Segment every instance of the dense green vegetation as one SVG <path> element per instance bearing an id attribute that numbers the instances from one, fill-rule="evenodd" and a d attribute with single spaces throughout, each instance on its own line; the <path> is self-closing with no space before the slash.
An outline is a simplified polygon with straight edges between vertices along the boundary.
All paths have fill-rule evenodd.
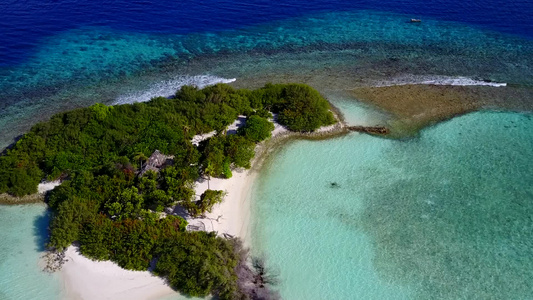
<path id="1" fill-rule="evenodd" d="M 155 270 L 157 274 L 168 278 L 171 286 L 180 291 L 191 296 L 205 296 L 211 293 L 217 294 L 223 299 L 240 299 L 237 284 L 237 276 L 234 270 L 238 264 L 239 256 L 234 247 L 234 241 L 215 237 L 214 233 L 197 232 L 193 232 L 188 234 L 182 234 L 175 238 L 167 238 L 161 245 L 160 255 Z"/>
<path id="2" fill-rule="evenodd" d="M 235 135 L 217 135 L 201 143 L 199 148 L 202 152 L 202 157 L 200 158 L 201 172 L 206 175 L 211 177 L 228 178 L 232 177 L 231 167 L 250 168 L 250 161 L 254 155 L 255 142 L 246 138 L 246 137 Z"/>
<path id="3" fill-rule="evenodd" d="M 252 141 L 258 142 L 271 137 L 271 133 L 274 128 L 274 124 L 263 118 L 257 115 L 253 115 L 248 118 L 245 126 L 239 129 L 239 134 Z"/>
<path id="4" fill-rule="evenodd" d="M 237 90 L 222 84 L 202 89 L 186 86 L 179 90 L 173 99 L 155 98 L 148 102 L 114 106 L 110 107 L 100 104 L 55 115 L 47 122 L 37 124 L 12 147 L 0 156 L 0 192 L 20 196 L 36 192 L 38 183 L 42 180 L 63 179 L 63 184 L 50 193 L 48 203 L 52 211 L 50 247 L 61 250 L 78 240 L 82 254 L 94 259 L 115 261 L 124 268 L 145 271 L 156 258 L 156 272 L 167 278 L 170 284 L 178 290 L 194 296 L 203 296 L 210 293 L 219 295 L 221 299 L 234 299 L 239 293 L 234 277 L 239 258 L 234 242 L 201 232 L 192 233 L 185 231 L 187 224 L 181 217 L 159 215 L 165 208 L 179 203 L 193 216 L 202 215 L 224 199 L 224 192 L 208 190 L 197 200 L 194 191 L 194 183 L 200 176 L 230 178 L 234 168 L 249 168 L 256 143 L 270 137 L 273 126 L 266 118 L 271 116 L 269 111 L 279 114 L 279 121 L 293 131 L 311 131 L 334 122 L 328 103 L 313 89 L 302 84 L 269 85 L 257 90 Z M 149 163 L 148 158 L 156 149 L 172 158 L 169 164 L 159 170 L 140 173 L 141 169 Z M 240 115 L 248 116 L 246 126 L 233 135 L 226 135 L 226 129 Z M 195 147 L 191 142 L 193 135 L 214 131 L 218 133 Z"/>
<path id="5" fill-rule="evenodd" d="M 252 103 L 260 102 L 259 108 L 265 108 L 279 114 L 278 118 L 278 122 L 293 131 L 306 132 L 310 132 L 322 126 L 335 123 L 335 119 L 329 110 L 329 103 L 315 90 L 304 84 L 294 84 L 284 85 L 281 84 L 277 85 L 267 85 L 263 88 L 255 91 L 252 95 Z"/>

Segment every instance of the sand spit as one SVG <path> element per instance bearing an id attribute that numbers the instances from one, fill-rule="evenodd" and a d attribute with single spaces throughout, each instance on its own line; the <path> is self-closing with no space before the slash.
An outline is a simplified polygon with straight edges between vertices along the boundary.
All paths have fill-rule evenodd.
<path id="1" fill-rule="evenodd" d="M 56 180 L 56 181 L 43 182 L 38 185 L 38 193 L 41 194 L 45 194 L 49 191 L 53 190 L 53 189 L 61 184 L 61 182 L 60 180 Z"/>
<path id="2" fill-rule="evenodd" d="M 0 204 L 13 205 L 25 204 L 34 203 L 39 203 L 44 202 L 45 198 L 45 194 L 61 184 L 61 181 L 57 180 L 58 181 L 43 182 L 38 185 L 38 192 L 34 194 L 28 195 L 21 197 L 17 197 L 10 195 L 6 193 L 0 195 Z"/>

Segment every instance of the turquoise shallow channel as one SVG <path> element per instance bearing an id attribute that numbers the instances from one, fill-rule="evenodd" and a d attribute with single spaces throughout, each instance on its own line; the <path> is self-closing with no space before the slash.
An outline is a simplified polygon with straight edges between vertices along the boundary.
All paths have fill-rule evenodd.
<path id="1" fill-rule="evenodd" d="M 276 154 L 255 184 L 254 207 L 254 250 L 257 255 L 265 255 L 271 270 L 281 281 L 279 288 L 284 299 L 526 299 L 533 295 L 533 243 L 531 236 L 533 229 L 533 161 L 533 120 L 531 115 L 491 112 L 478 112 L 456 118 L 424 130 L 418 138 L 403 141 L 391 140 L 356 134 L 323 142 L 297 141 L 291 143 Z"/>
<path id="2" fill-rule="evenodd" d="M 29 299 L 53 300 L 60 298 L 61 291 L 60 287 L 59 274 L 49 274 L 42 271 L 40 264 L 48 234 L 47 229 L 50 217 L 45 205 L 39 204 L 18 206 L 0 206 L 0 300 Z"/>

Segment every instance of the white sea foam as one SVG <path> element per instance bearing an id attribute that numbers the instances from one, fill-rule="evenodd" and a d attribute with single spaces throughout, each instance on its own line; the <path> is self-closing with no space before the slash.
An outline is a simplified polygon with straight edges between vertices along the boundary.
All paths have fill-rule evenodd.
<path id="1" fill-rule="evenodd" d="M 503 87 L 507 86 L 507 83 L 494 82 L 482 80 L 478 80 L 466 77 L 456 77 L 436 75 L 432 76 L 404 75 L 405 76 L 396 77 L 390 80 L 377 82 L 373 85 L 380 87 L 390 86 L 405 85 L 419 84 L 430 85 L 440 85 L 463 86 L 484 86 Z"/>
<path id="2" fill-rule="evenodd" d="M 185 76 L 178 76 L 170 80 L 162 81 L 151 86 L 146 90 L 138 91 L 125 94 L 118 97 L 114 103 L 115 104 L 122 104 L 138 102 L 144 102 L 148 101 L 154 97 L 158 97 L 160 96 L 167 97 L 171 96 L 184 85 L 192 85 L 201 88 L 219 83 L 230 83 L 236 81 L 235 77 L 230 79 L 209 75 Z"/>

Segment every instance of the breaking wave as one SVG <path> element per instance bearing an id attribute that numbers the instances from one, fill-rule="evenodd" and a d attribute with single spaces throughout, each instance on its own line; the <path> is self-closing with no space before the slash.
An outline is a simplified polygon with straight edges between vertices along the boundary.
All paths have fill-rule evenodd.
<path id="1" fill-rule="evenodd" d="M 145 102 L 155 97 L 170 97 L 180 88 L 185 85 L 192 85 L 201 88 L 220 83 L 230 83 L 236 81 L 235 77 L 230 79 L 210 75 L 199 75 L 195 76 L 178 76 L 170 80 L 159 82 L 151 86 L 146 90 L 138 91 L 125 94 L 120 96 L 115 100 L 114 104 L 124 104 L 138 102 Z"/>
<path id="2" fill-rule="evenodd" d="M 494 82 L 486 80 L 479 80 L 466 77 L 462 77 L 440 76 L 441 75 L 430 76 L 406 75 L 406 76 L 397 77 L 391 80 L 383 81 L 375 83 L 375 86 L 380 87 L 403 85 L 412 85 L 416 84 L 427 85 L 440 85 L 463 86 L 484 86 L 503 87 L 507 86 L 507 83 Z"/>

